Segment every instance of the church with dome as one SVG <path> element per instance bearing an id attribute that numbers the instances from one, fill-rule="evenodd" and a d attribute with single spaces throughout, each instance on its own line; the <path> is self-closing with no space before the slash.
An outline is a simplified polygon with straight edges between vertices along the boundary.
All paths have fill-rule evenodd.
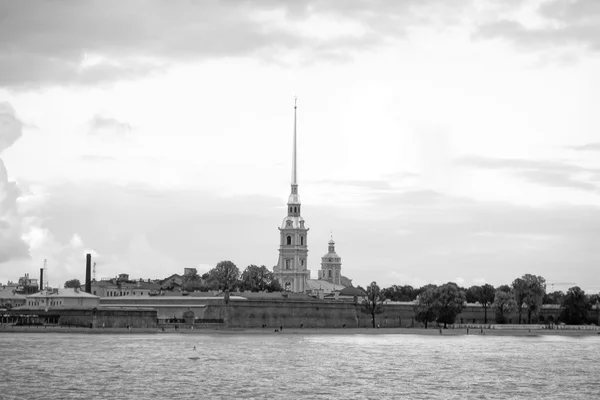
<path id="1" fill-rule="evenodd" d="M 332 237 L 328 244 L 328 252 L 321 258 L 321 268 L 318 272 L 318 279 L 311 279 L 311 274 L 308 268 L 308 233 L 309 229 L 301 215 L 301 203 L 298 191 L 297 170 L 297 105 L 294 103 L 294 120 L 292 166 L 291 189 L 287 204 L 287 214 L 279 228 L 280 235 L 279 254 L 277 265 L 273 269 L 274 275 L 285 291 L 296 293 L 304 293 L 323 296 L 340 291 L 346 287 L 352 286 L 351 280 L 343 276 L 341 272 L 342 261 L 335 251 L 335 243 Z"/>

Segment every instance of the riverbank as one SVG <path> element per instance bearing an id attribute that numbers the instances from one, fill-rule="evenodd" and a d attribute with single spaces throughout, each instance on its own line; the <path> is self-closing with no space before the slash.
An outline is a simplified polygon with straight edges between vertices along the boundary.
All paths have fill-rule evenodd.
<path id="1" fill-rule="evenodd" d="M 66 333 L 89 334 L 174 334 L 194 334 L 207 335 L 218 334 L 285 335 L 391 335 L 467 336 L 465 335 L 489 336 L 600 336 L 600 329 L 576 329 L 537 329 L 528 327 L 505 329 L 489 329 L 473 328 L 467 329 L 463 328 L 457 329 L 419 328 L 285 328 L 281 329 L 272 327 L 260 328 L 181 328 L 177 329 L 171 328 L 166 329 L 158 328 L 91 328 L 60 326 L 22 326 L 0 325 L 0 333 Z"/>

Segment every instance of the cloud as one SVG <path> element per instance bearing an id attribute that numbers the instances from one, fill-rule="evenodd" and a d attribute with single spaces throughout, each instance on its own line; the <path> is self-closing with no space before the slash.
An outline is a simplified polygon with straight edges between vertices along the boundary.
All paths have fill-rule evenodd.
<path id="1" fill-rule="evenodd" d="M 12 145 L 15 141 L 21 137 L 22 133 L 23 124 L 17 117 L 14 110 L 10 104 L 5 102 L 0 102 L 0 154 L 6 149 Z"/>
<path id="2" fill-rule="evenodd" d="M 102 134 L 109 133 L 117 135 L 124 135 L 129 133 L 132 129 L 131 125 L 127 123 L 118 120 L 114 118 L 106 117 L 96 114 L 89 123 L 89 134 Z"/>
<path id="3" fill-rule="evenodd" d="M 501 202 L 477 201 L 426 190 L 400 193 L 373 192 L 365 210 L 378 218 L 368 218 L 333 204 L 325 205 L 303 204 L 303 215 L 309 226 L 309 267 L 314 277 L 320 266 L 320 257 L 326 253 L 329 234 L 333 231 L 344 274 L 363 286 L 374 280 L 386 287 L 393 284 L 444 282 L 454 280 L 459 274 L 467 283 L 481 277 L 481 271 L 485 268 L 487 282 L 494 285 L 506 283 L 530 270 L 551 280 L 568 270 L 572 281 L 593 284 L 595 267 L 600 261 L 596 243 L 600 233 L 600 207 L 561 204 L 548 207 L 528 207 Z M 48 188 L 47 198 L 34 224 L 36 235 L 30 235 L 34 264 L 42 263 L 44 255 L 52 254 L 53 278 L 61 283 L 68 279 L 84 279 L 84 256 L 86 249 L 94 249 L 99 278 L 126 272 L 137 278 L 159 278 L 182 272 L 183 268 L 198 265 L 210 266 L 229 258 L 242 269 L 251 264 L 272 266 L 277 262 L 279 237 L 278 227 L 285 213 L 279 198 L 264 196 L 246 196 L 224 197 L 192 189 L 156 189 L 144 186 L 121 186 L 109 183 L 95 184 L 69 183 Z M 0 280 L 17 279 L 30 264 L 0 274 Z M 33 236 L 40 245 L 34 246 Z"/>
<path id="4" fill-rule="evenodd" d="M 600 142 L 595 142 L 597 143 L 590 143 L 578 146 L 574 146 L 568 147 L 571 149 L 581 151 L 600 151 Z"/>
<path id="5" fill-rule="evenodd" d="M 483 169 L 502 170 L 508 170 L 518 177 L 534 183 L 547 186 L 572 188 L 592 192 L 600 192 L 600 181 L 596 178 L 600 172 L 599 169 L 581 167 L 577 165 L 562 162 L 545 160 L 507 159 L 469 156 L 457 160 L 457 164 L 465 166 L 470 166 Z"/>
<path id="6" fill-rule="evenodd" d="M 16 259 L 26 258 L 29 256 L 27 244 L 21 238 L 22 231 L 21 226 L 21 221 L 17 207 L 17 200 L 20 195 L 20 191 L 16 183 L 9 180 L 7 170 L 2 159 L 0 159 L 0 263 Z M 23 124 L 17 117 L 13 108 L 7 103 L 0 103 L 0 154 L 14 143 L 22 134 Z"/>
<path id="7" fill-rule="evenodd" d="M 505 39 L 521 47 L 542 49 L 572 46 L 582 46 L 596 51 L 600 50 L 600 4 L 595 0 L 550 0 L 542 3 L 537 9 L 537 16 L 542 22 L 535 25 L 527 25 L 515 18 L 504 18 L 480 25 L 473 36 L 483 38 L 498 38 Z"/>
<path id="8" fill-rule="evenodd" d="M 184 1 L 136 1 L 126 2 L 91 0 L 73 5 L 69 3 L 40 1 L 0 3 L 0 13 L 3 17 L 0 27 L 0 86 L 17 88 L 47 84 L 91 84 L 140 76 L 166 68 L 174 60 L 199 60 L 218 57 L 259 56 L 268 60 L 280 59 L 279 55 L 291 51 L 304 53 L 307 59 L 346 59 L 351 50 L 369 48 L 383 44 L 386 37 L 402 35 L 407 26 L 434 20 L 455 18 L 465 6 L 458 0 L 440 3 L 432 0 L 392 2 L 377 0 L 353 2 L 304 0 L 289 2 L 265 1 L 194 2 Z"/>

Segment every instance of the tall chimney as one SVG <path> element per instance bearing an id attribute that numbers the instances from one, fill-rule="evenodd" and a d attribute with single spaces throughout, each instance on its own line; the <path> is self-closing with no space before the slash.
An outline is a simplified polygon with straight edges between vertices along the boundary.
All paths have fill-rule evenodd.
<path id="1" fill-rule="evenodd" d="M 91 254 L 88 253 L 86 256 L 86 269 L 85 288 L 85 292 L 92 294 L 91 293 Z"/>
<path id="2" fill-rule="evenodd" d="M 40 281 L 39 290 L 41 291 L 43 290 L 44 276 L 43 277 L 44 269 L 42 268 L 40 268 Z"/>

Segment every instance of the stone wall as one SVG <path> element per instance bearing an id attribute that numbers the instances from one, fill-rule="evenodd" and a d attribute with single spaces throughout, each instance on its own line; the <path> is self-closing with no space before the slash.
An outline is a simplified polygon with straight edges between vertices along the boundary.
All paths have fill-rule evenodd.
<path id="1" fill-rule="evenodd" d="M 108 308 L 133 308 L 155 312 L 155 319 L 160 326 L 172 324 L 183 325 L 251 328 L 270 327 L 320 327 L 324 328 L 355 327 L 372 327 L 371 315 L 362 313 L 360 304 L 348 301 L 281 299 L 251 299 L 233 298 L 226 304 L 224 298 L 156 297 L 138 298 L 102 299 L 99 311 Z M 397 303 L 384 304 L 383 313 L 375 316 L 375 323 L 381 327 L 419 327 L 423 325 L 414 320 L 413 303 Z M 471 303 L 457 317 L 456 324 L 483 324 L 485 319 L 483 307 Z M 545 323 L 559 320 L 560 308 L 550 306 L 543 308 L 538 317 L 532 318 L 532 323 Z M 496 312 L 490 308 L 487 312 L 487 324 L 498 324 Z M 518 314 L 514 311 L 506 316 L 506 323 L 518 324 Z M 599 319 L 599 309 L 595 309 L 592 313 L 595 322 Z M 522 323 L 527 323 L 527 310 L 523 310 Z M 115 316 L 115 322 L 123 319 Z"/>
<path id="2" fill-rule="evenodd" d="M 231 327 L 261 327 L 265 325 L 269 327 L 286 327 L 291 328 L 306 327 L 329 328 L 354 327 L 358 325 L 356 309 L 355 304 L 343 302 L 324 302 L 289 300 L 248 300 L 244 301 L 232 301 L 225 307 L 227 317 L 226 324 Z"/>

